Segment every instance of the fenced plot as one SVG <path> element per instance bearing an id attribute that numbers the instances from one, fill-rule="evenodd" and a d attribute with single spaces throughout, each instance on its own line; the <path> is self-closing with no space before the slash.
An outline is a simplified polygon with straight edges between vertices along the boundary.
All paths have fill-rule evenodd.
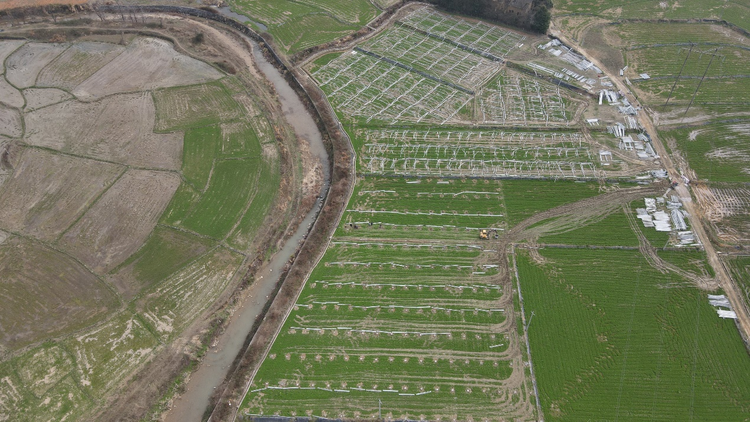
<path id="1" fill-rule="evenodd" d="M 494 180 L 393 179 L 366 177 L 356 187 L 343 221 L 320 264 L 313 271 L 254 380 L 240 411 L 246 415 L 320 416 L 327 415 L 342 418 L 376 418 L 378 398 L 382 401 L 382 413 L 405 419 L 447 420 L 500 420 L 533 413 L 516 332 L 511 326 L 514 305 L 508 287 L 500 283 L 501 271 L 492 240 L 479 240 L 479 227 L 496 227 L 502 232 L 504 208 L 501 182 Z M 471 239 L 454 235 L 451 241 L 443 241 L 460 230 L 471 234 Z M 461 225 L 477 225 L 471 231 Z"/>
<path id="2" fill-rule="evenodd" d="M 569 125 L 575 114 L 576 104 L 564 97 L 560 92 L 560 88 L 546 82 L 509 71 L 503 71 L 486 86 L 482 89 L 479 99 L 478 120 L 485 123 L 518 124 Z"/>
<path id="3" fill-rule="evenodd" d="M 352 51 L 335 59 L 313 74 L 335 108 L 353 118 L 366 122 L 377 121 L 391 123 L 402 121 L 418 123 L 423 122 L 432 122 L 443 123 L 458 119 L 459 113 L 473 100 L 471 95 L 455 88 L 368 55 Z"/>
<path id="4" fill-rule="evenodd" d="M 449 283 L 470 271 L 459 267 L 474 267 L 487 253 L 466 248 L 436 250 L 404 246 L 396 248 L 338 246 L 330 248 L 323 260 L 326 264 L 317 267 L 255 379 L 245 403 L 246 413 L 287 415 L 326 414 L 344 417 L 371 417 L 377 409 L 371 406 L 380 398 L 387 409 L 414 416 L 422 414 L 432 419 L 458 414 L 460 419 L 480 411 L 484 414 L 497 414 L 499 407 L 511 413 L 523 407 L 507 391 L 507 385 L 518 364 L 512 357 L 509 340 L 503 332 L 507 319 L 505 311 L 499 304 L 505 293 L 492 283 L 493 275 L 477 276 L 461 283 Z M 363 259 L 392 260 L 391 265 L 345 265 Z M 453 397 L 459 397 L 462 407 L 447 406 L 440 401 Z M 447 263 L 451 269 L 444 268 L 429 262 Z M 398 408 L 392 399 L 399 399 Z"/>
<path id="5" fill-rule="evenodd" d="M 368 233 L 378 229 L 393 232 L 393 228 L 460 229 L 473 229 L 472 238 L 477 239 L 477 230 L 481 228 L 502 228 L 504 220 L 504 204 L 499 182 L 493 181 L 486 184 L 463 180 L 440 181 L 436 180 L 423 180 L 415 184 L 402 179 L 368 178 L 356 189 L 342 222 L 343 228 L 354 235 L 362 229 L 371 229 Z"/>
<path id="6" fill-rule="evenodd" d="M 471 22 L 454 16 L 450 16 L 436 11 L 428 6 L 416 10 L 400 21 L 409 26 L 425 32 L 438 38 L 444 38 L 461 45 L 498 58 L 503 58 L 524 41 L 525 37 L 519 34 L 482 22 Z"/>
<path id="7" fill-rule="evenodd" d="M 473 90 L 477 89 L 482 85 L 500 68 L 501 64 L 462 49 L 456 46 L 423 35 L 403 26 L 394 26 L 376 38 L 365 43 L 361 47 L 366 50 L 374 52 L 427 73 Z"/>
<path id="8" fill-rule="evenodd" d="M 593 177 L 598 169 L 598 159 L 579 133 L 533 133 L 493 131 L 440 131 L 396 130 L 385 129 L 364 132 L 360 158 L 360 169 L 369 173 L 411 175 L 491 177 L 530 176 Z"/>

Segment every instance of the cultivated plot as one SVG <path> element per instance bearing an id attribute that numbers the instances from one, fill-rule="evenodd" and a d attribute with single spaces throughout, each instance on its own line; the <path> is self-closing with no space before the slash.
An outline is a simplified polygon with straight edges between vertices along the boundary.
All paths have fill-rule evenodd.
<path id="1" fill-rule="evenodd" d="M 110 310 L 117 306 L 117 298 L 100 280 L 72 257 L 36 242 L 11 236 L 0 244 L 0 276 L 4 281 L 1 286 L 4 304 L 0 310 L 0 346 L 6 350 L 14 350 L 52 336 L 64 334 L 70 331 L 83 328 L 104 318 Z"/>
<path id="2" fill-rule="evenodd" d="M 459 177 L 533 177 L 548 176 L 564 178 L 593 177 L 599 173 L 601 166 L 597 155 L 580 132 L 535 132 L 452 130 L 382 129 L 364 131 L 361 136 L 362 142 L 359 162 L 361 171 L 371 173 L 394 174 L 410 176 Z"/>
<path id="3" fill-rule="evenodd" d="M 175 51 L 172 45 L 166 41 L 154 38 L 135 38 L 123 52 L 103 66 L 92 75 L 74 88 L 73 92 L 77 97 L 88 100 L 96 99 L 116 93 L 153 90 L 161 88 L 202 83 L 218 79 L 224 76 L 217 70 L 203 62 Z M 96 60 L 90 60 L 89 66 L 95 66 L 100 65 Z"/>
<path id="4" fill-rule="evenodd" d="M 78 155 L 140 167 L 175 170 L 179 168 L 182 151 L 181 133 L 154 134 L 155 114 L 156 110 L 151 95 L 147 93 L 137 93 L 111 96 L 96 102 L 85 103 L 73 100 L 46 107 L 26 114 L 26 139 L 29 144 Z"/>
<path id="5" fill-rule="evenodd" d="M 27 148 L 14 172 L 14 177 L 7 182 L 0 194 L 0 227 L 11 232 L 19 232 L 41 240 L 52 241 L 77 220 L 86 210 L 88 205 L 111 185 L 124 172 L 124 166 L 92 160 L 85 160 L 36 149 Z"/>
<path id="6" fill-rule="evenodd" d="M 660 419 L 742 419 L 749 410 L 750 387 L 742 374 L 750 370 L 747 353 L 732 321 L 719 318 L 704 292 L 695 288 L 691 282 L 675 274 L 660 272 L 636 251 L 545 249 L 533 260 L 526 253 L 518 254 L 518 266 L 527 317 L 535 313 L 529 329 L 531 349 L 545 420 L 572 420 L 642 416 Z"/>
<path id="7" fill-rule="evenodd" d="M 26 88 L 35 85 L 37 76 L 42 69 L 52 60 L 69 47 L 65 44 L 35 43 L 27 43 L 11 54 L 5 61 L 6 79 L 17 88 Z"/>
<path id="8" fill-rule="evenodd" d="M 507 70 L 503 70 L 482 89 L 478 101 L 477 120 L 483 123 L 491 123 L 524 125 L 552 125 L 557 126 L 570 125 L 574 120 L 576 112 L 580 104 L 572 101 L 562 94 L 560 88 L 540 79 L 527 76 Z"/>
<path id="9" fill-rule="evenodd" d="M 510 288 L 500 283 L 500 271 L 492 241 L 479 241 L 480 228 L 490 228 L 492 234 L 502 230 L 504 218 L 502 189 L 498 181 L 423 179 L 411 184 L 408 180 L 370 177 L 361 180 L 326 255 L 312 274 L 257 375 L 241 411 L 247 414 L 365 418 L 377 417 L 379 399 L 382 403 L 382 415 L 392 418 L 424 418 L 430 420 L 465 420 L 472 418 L 504 419 L 533 412 L 513 317 L 513 302 Z"/>
<path id="10" fill-rule="evenodd" d="M 425 122 L 444 123 L 458 119 L 461 111 L 470 104 L 472 98 L 471 94 L 425 76 L 355 50 L 342 55 L 314 73 L 315 78 L 334 106 L 339 110 L 352 118 L 366 122 L 374 121 L 391 123 L 401 121 L 417 123 Z"/>
<path id="11" fill-rule="evenodd" d="M 479 21 L 470 21 L 438 12 L 429 7 L 423 7 L 416 10 L 405 17 L 400 22 L 417 30 L 425 32 L 435 38 L 446 39 L 462 47 L 473 50 L 482 55 L 499 58 L 503 58 L 524 41 L 525 37 L 517 33 Z"/>
<path id="12" fill-rule="evenodd" d="M 158 220 L 180 183 L 179 177 L 171 173 L 142 170 L 129 170 L 63 235 L 60 241 L 61 247 L 68 251 L 98 273 L 105 273 L 117 266 L 129 256 L 138 250 L 153 230 Z"/>

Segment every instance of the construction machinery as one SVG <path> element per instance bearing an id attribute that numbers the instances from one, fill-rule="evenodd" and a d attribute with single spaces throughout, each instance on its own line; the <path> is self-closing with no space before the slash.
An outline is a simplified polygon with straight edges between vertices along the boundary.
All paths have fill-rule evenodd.
<path id="1" fill-rule="evenodd" d="M 499 236 L 496 229 L 481 229 L 479 233 L 479 238 L 483 240 L 488 240 L 491 238 L 497 239 Z"/>

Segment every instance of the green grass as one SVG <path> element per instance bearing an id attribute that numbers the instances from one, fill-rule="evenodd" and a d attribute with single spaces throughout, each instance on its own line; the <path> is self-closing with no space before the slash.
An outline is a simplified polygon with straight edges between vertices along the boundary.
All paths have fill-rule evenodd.
<path id="1" fill-rule="evenodd" d="M 716 275 L 707 260 L 705 252 L 685 249 L 686 250 L 674 250 L 658 251 L 657 253 L 660 258 L 684 270 L 692 272 L 698 275 L 706 275 L 712 277 Z"/>
<path id="2" fill-rule="evenodd" d="M 267 25 L 268 29 L 285 53 L 291 54 L 310 47 L 332 41 L 358 30 L 380 13 L 368 0 L 345 1 L 341 0 L 330 1 L 324 0 L 233 0 L 232 5 L 233 9 Z"/>
<path id="3" fill-rule="evenodd" d="M 239 118 L 243 115 L 244 110 L 232 97 L 232 93 L 222 81 L 203 84 L 163 89 L 154 91 L 153 96 L 157 112 L 155 131 L 166 132 L 210 125 Z"/>
<path id="4" fill-rule="evenodd" d="M 540 268 L 522 254 L 517 258 L 527 313 L 536 312 L 529 330 L 532 354 L 546 420 L 612 420 L 616 419 L 699 420 L 744 420 L 750 410 L 750 382 L 743 374 L 750 372 L 750 361 L 732 320 L 721 320 L 708 302 L 705 292 L 689 287 L 678 276 L 661 273 L 654 269 L 635 251 L 553 250 L 540 251 L 549 262 Z M 681 282 L 681 287 L 661 288 L 674 282 Z"/>
<path id="5" fill-rule="evenodd" d="M 507 214 L 507 219 L 510 226 L 514 225 L 538 213 L 558 206 L 588 198 L 599 194 L 599 185 L 594 183 L 582 183 L 567 181 L 508 180 L 503 182 L 503 189 Z"/>
<path id="6" fill-rule="evenodd" d="M 748 162 L 750 155 L 750 146 L 747 142 L 747 137 L 750 132 L 750 123 L 734 123 L 732 124 L 716 124 L 661 132 L 660 136 L 667 138 L 671 137 L 676 141 L 679 149 L 684 153 L 692 168 L 701 179 L 718 182 L 726 181 L 743 182 L 750 182 L 750 166 Z"/>
<path id="7" fill-rule="evenodd" d="M 237 227 L 234 231 L 229 239 L 229 243 L 233 246 L 240 248 L 247 248 L 252 240 L 259 232 L 264 223 L 266 214 L 268 213 L 276 197 L 280 184 L 280 171 L 278 159 L 267 158 L 261 161 L 257 189 L 250 206 L 242 217 Z"/>
<path id="8" fill-rule="evenodd" d="M 216 162 L 208 188 L 202 197 L 194 205 L 190 212 L 181 224 L 185 227 L 205 235 L 218 239 L 223 238 L 234 226 L 240 218 L 255 190 L 258 181 L 259 159 L 231 159 Z"/>
<path id="9" fill-rule="evenodd" d="M 746 303 L 750 305 L 750 256 L 737 256 L 727 259 L 726 261 L 731 271 L 732 278 L 739 286 L 744 296 Z"/>
<path id="10" fill-rule="evenodd" d="M 150 353 L 158 344 L 157 340 L 140 317 L 127 311 L 123 311 L 96 330 L 85 333 L 77 337 L 69 338 L 63 342 L 64 347 L 69 350 L 76 363 L 77 377 L 84 391 L 92 397 L 101 397 L 114 388 L 135 369 L 145 362 Z"/>
<path id="11" fill-rule="evenodd" d="M 150 286 L 166 278 L 192 260 L 201 255 L 216 242 L 167 227 L 157 226 L 149 238 L 139 250 L 118 267 L 113 273 L 124 267 L 132 266 L 132 274 L 139 284 L 139 290 Z"/>
<path id="12" fill-rule="evenodd" d="M 208 181 L 214 161 L 214 157 L 218 154 L 221 144 L 222 139 L 220 128 L 215 125 L 187 130 L 184 137 L 183 156 L 182 172 L 185 178 L 193 184 L 198 190 L 202 191 L 205 187 Z"/>
<path id="13" fill-rule="evenodd" d="M 556 233 L 539 238 L 540 243 L 579 245 L 610 246 L 621 246 L 636 247 L 639 245 L 638 238 L 631 228 L 623 211 L 619 210 L 607 216 L 604 216 L 601 220 L 580 228 L 572 227 L 565 227 L 555 230 Z"/>

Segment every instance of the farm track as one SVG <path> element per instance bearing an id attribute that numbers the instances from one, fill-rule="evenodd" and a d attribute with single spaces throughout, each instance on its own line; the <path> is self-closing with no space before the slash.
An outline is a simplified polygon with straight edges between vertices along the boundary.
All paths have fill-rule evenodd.
<path id="1" fill-rule="evenodd" d="M 700 206 L 696 206 L 692 199 L 690 191 L 684 184 L 679 184 L 676 189 L 689 216 L 690 225 L 705 250 L 707 258 L 716 275 L 717 280 L 738 316 L 736 322 L 741 335 L 746 343 L 750 342 L 750 306 L 745 302 L 740 288 L 730 275 L 724 263 L 718 255 L 703 225 L 704 216 Z M 692 174 L 687 162 L 681 162 L 677 167 L 660 139 L 656 128 L 649 114 L 641 111 L 638 115 L 639 123 L 645 128 L 663 165 L 667 170 L 672 180 L 679 180 L 681 174 Z M 631 104 L 637 106 L 641 103 L 636 100 L 630 90 L 621 77 L 610 73 L 597 58 L 592 56 L 576 42 L 558 31 L 552 29 L 551 34 L 577 50 L 587 59 L 603 70 L 619 90 L 629 94 Z"/>

